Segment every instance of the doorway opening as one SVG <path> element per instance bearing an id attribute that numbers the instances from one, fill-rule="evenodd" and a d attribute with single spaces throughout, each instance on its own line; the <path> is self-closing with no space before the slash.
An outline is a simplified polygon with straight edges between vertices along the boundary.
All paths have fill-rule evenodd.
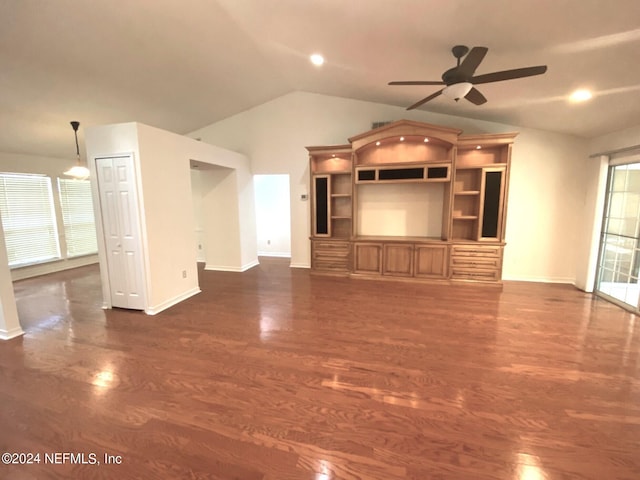
<path id="1" fill-rule="evenodd" d="M 291 257 L 291 232 L 290 209 L 290 180 L 288 174 L 274 174 L 272 175 L 254 175 L 254 186 L 256 221 L 257 250 L 258 256 Z"/>
<path id="2" fill-rule="evenodd" d="M 600 250 L 596 283 L 596 293 L 617 304 L 635 312 L 639 312 L 640 290 L 639 278 L 640 266 L 640 163 L 627 163 L 609 166 L 604 215 L 600 241 Z"/>

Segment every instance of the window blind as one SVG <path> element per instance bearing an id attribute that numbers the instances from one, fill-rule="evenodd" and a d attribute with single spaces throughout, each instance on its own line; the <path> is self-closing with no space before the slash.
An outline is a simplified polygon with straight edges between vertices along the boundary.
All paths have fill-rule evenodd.
<path id="1" fill-rule="evenodd" d="M 10 267 L 35 263 L 53 259 L 60 258 L 60 253 L 53 201 L 51 179 L 45 176 L 22 174 L 0 174 L 0 211 Z"/>
<path id="2" fill-rule="evenodd" d="M 66 179 L 58 178 L 58 185 L 67 249 L 67 257 L 72 257 L 97 253 L 97 242 L 90 184 L 89 180 Z"/>

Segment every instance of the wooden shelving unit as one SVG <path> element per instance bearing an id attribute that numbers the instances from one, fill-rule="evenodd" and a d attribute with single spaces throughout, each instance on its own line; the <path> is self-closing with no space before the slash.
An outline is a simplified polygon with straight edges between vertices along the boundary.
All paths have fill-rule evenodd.
<path id="1" fill-rule="evenodd" d="M 499 134 L 464 136 L 460 130 L 404 120 L 349 138 L 349 144 L 335 146 L 309 147 L 312 198 L 311 213 L 312 270 L 317 273 L 364 276 L 421 281 L 453 281 L 499 283 L 501 278 L 511 147 L 516 134 Z M 366 188 L 369 202 L 373 191 L 388 192 L 377 185 L 398 185 L 392 190 L 397 196 L 399 189 L 410 189 L 409 184 L 442 185 L 425 196 L 427 203 L 418 209 L 424 212 L 423 217 L 406 221 L 423 221 L 432 227 L 434 218 L 440 218 L 442 227 L 439 236 L 365 235 L 359 231 L 359 219 L 364 216 L 359 199 L 359 188 Z"/>

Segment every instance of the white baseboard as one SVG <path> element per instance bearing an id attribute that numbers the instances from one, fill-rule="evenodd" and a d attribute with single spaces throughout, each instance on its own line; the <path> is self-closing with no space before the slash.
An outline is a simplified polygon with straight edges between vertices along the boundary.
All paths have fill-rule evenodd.
<path id="1" fill-rule="evenodd" d="M 290 268 L 299 268 L 310 269 L 310 265 L 308 264 L 297 264 L 291 263 L 290 266 Z"/>
<path id="2" fill-rule="evenodd" d="M 231 272 L 240 272 L 238 273 L 244 272 L 260 264 L 257 259 L 244 265 L 240 267 L 235 267 L 214 265 L 206 264 L 204 270 L 218 271 Z"/>
<path id="3" fill-rule="evenodd" d="M 248 270 L 254 267 L 259 265 L 259 261 L 257 258 L 251 262 L 248 263 L 243 266 L 241 271 L 243 272 Z"/>
<path id="4" fill-rule="evenodd" d="M 258 256 L 270 257 L 289 258 L 291 257 L 291 254 L 287 252 L 268 252 L 258 251 Z"/>
<path id="5" fill-rule="evenodd" d="M 197 287 L 196 287 L 173 298 L 161 303 L 161 304 L 151 307 L 149 307 L 144 310 L 147 315 L 155 315 L 197 294 L 202 291 Z"/>
<path id="6" fill-rule="evenodd" d="M 8 330 L 0 329 L 0 340 L 8 340 L 24 335 L 25 332 L 19 327 L 15 327 L 14 329 Z"/>
<path id="7" fill-rule="evenodd" d="M 503 281 L 521 281 L 526 282 L 549 283 L 568 284 L 575 285 L 575 278 L 567 277 L 548 277 L 526 276 L 519 276 L 503 275 Z"/>

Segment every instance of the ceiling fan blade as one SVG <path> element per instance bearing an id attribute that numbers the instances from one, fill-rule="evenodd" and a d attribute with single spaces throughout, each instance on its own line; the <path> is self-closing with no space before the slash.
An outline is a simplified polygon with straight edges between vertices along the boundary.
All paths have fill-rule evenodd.
<path id="1" fill-rule="evenodd" d="M 433 99 L 441 95 L 443 90 L 444 89 L 442 89 L 426 97 L 407 108 L 407 110 L 411 110 L 416 108 Z"/>
<path id="2" fill-rule="evenodd" d="M 544 74 L 547 70 L 547 65 L 537 66 L 503 71 L 490 73 L 473 77 L 470 80 L 474 85 L 501 81 L 526 77 Z"/>
<path id="3" fill-rule="evenodd" d="M 388 85 L 445 85 L 445 82 L 441 81 L 393 81 L 388 83 Z"/>
<path id="4" fill-rule="evenodd" d="M 457 69 L 457 73 L 465 76 L 466 77 L 471 77 L 488 52 L 488 48 L 484 47 L 473 47 L 464 59 L 460 65 Z"/>
<path id="5" fill-rule="evenodd" d="M 481 105 L 487 102 L 487 100 L 481 92 L 475 88 L 473 88 L 467 93 L 468 94 L 464 97 L 472 103 L 476 105 Z"/>

